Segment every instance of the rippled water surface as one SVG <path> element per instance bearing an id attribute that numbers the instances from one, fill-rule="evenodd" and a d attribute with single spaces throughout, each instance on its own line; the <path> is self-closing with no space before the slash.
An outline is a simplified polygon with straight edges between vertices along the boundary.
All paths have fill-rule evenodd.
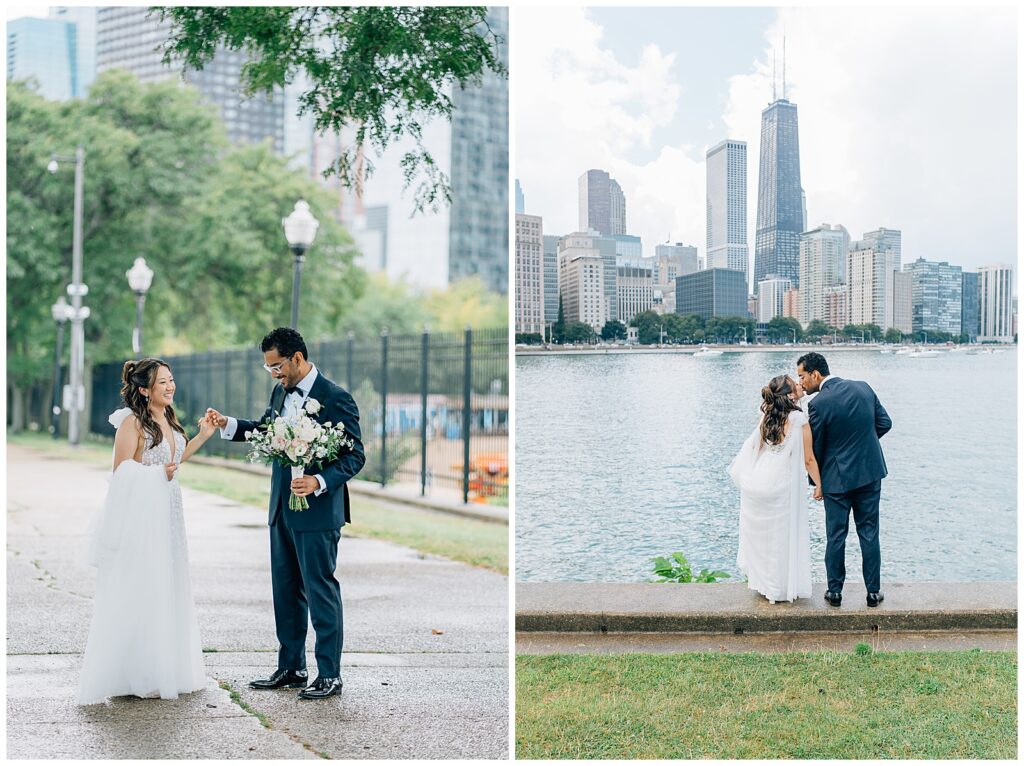
<path id="1" fill-rule="evenodd" d="M 739 496 L 725 469 L 758 420 L 759 390 L 774 374 L 794 371 L 796 355 L 790 351 L 730 353 L 702 360 L 679 354 L 656 354 L 519 356 L 516 361 L 516 504 L 516 578 L 523 581 L 642 581 L 650 578 L 650 557 L 680 550 L 696 564 L 735 572 Z M 881 440 L 890 475 L 883 481 L 880 520 L 883 582 L 1016 580 L 1016 349 L 993 355 L 944 354 L 937 358 L 914 359 L 865 351 L 837 351 L 827 356 L 834 376 L 869 381 L 893 419 L 893 430 Z M 824 582 L 824 514 L 822 505 L 809 502 L 815 582 Z M 852 520 L 847 548 L 847 579 L 861 583 L 859 550 Z"/>

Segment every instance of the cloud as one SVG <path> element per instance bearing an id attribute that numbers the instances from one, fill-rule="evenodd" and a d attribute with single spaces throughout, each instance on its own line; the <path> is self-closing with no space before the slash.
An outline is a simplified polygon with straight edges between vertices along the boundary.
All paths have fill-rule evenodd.
<path id="1" fill-rule="evenodd" d="M 766 43 L 748 72 L 732 77 L 724 120 L 732 137 L 748 140 L 749 218 L 753 243 L 759 151 L 760 112 L 771 98 L 771 43 L 778 44 L 781 81 L 781 36 L 786 35 L 787 97 L 798 105 L 802 180 L 807 195 L 808 227 L 824 222 L 845 224 L 855 238 L 879 225 L 903 230 L 903 263 L 916 259 L 945 260 L 971 268 L 993 261 L 1016 261 L 1017 94 L 1015 20 L 1013 9 L 838 9 L 822 8 L 782 9 L 776 22 L 766 31 Z"/>
<path id="2" fill-rule="evenodd" d="M 703 221 L 703 163 L 693 161 L 689 147 L 661 147 L 656 159 L 644 164 L 631 163 L 627 157 L 639 149 L 650 148 L 653 131 L 672 123 L 680 104 L 681 90 L 674 67 L 674 55 L 664 53 L 655 45 L 642 46 L 635 66 L 620 62 L 602 43 L 602 28 L 590 19 L 585 9 L 560 7 L 516 9 L 513 42 L 514 113 L 516 144 L 515 173 L 522 181 L 528 212 L 544 216 L 545 233 L 565 234 L 578 229 L 577 178 L 589 168 L 606 169 L 622 185 L 627 197 L 627 220 L 630 233 L 660 232 L 660 242 L 668 232 L 692 226 L 695 214 Z M 653 252 L 653 242 L 644 245 Z"/>

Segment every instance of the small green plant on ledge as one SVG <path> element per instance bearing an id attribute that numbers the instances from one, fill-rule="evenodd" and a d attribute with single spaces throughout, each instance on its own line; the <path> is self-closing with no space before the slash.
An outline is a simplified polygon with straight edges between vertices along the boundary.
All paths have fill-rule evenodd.
<path id="1" fill-rule="evenodd" d="M 686 556 L 681 552 L 673 552 L 669 558 L 660 556 L 653 558 L 653 573 L 658 576 L 657 582 L 691 583 L 713 583 L 731 578 L 730 574 L 722 571 L 703 569 L 697 574 L 693 574 L 692 567 Z"/>

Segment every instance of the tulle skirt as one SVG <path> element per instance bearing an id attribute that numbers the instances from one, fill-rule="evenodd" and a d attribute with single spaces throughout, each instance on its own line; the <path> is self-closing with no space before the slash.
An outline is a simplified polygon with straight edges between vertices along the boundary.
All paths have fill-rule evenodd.
<path id="1" fill-rule="evenodd" d="M 158 697 L 168 699 L 206 687 L 206 678 L 189 573 L 187 551 L 178 482 L 167 482 L 162 466 L 145 466 L 126 460 L 113 475 L 107 501 L 98 519 L 89 551 L 90 562 L 98 567 L 94 609 L 77 695 L 79 704 L 94 704 L 113 696 Z"/>

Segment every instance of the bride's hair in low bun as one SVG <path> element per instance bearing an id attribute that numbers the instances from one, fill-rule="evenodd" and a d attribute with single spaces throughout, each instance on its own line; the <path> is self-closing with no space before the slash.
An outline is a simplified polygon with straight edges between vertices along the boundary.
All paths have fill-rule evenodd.
<path id="1" fill-rule="evenodd" d="M 163 438 L 163 431 L 155 421 L 149 409 L 148 399 L 140 390 L 144 388 L 150 389 L 155 382 L 159 367 L 165 367 L 170 371 L 170 366 L 164 361 L 154 358 L 147 358 L 142 360 L 130 360 L 125 362 L 122 371 L 122 385 L 120 393 L 125 404 L 137 418 L 143 431 L 150 435 L 152 446 L 159 444 Z M 172 407 L 166 406 L 165 415 L 170 426 L 184 435 L 184 430 L 180 424 Z"/>
<path id="2" fill-rule="evenodd" d="M 783 441 L 785 425 L 790 412 L 802 409 L 788 397 L 794 390 L 794 386 L 790 378 L 786 375 L 780 375 L 771 379 L 768 384 L 761 389 L 762 403 L 760 408 L 764 415 L 760 428 L 762 442 L 771 445 L 777 445 Z"/>

